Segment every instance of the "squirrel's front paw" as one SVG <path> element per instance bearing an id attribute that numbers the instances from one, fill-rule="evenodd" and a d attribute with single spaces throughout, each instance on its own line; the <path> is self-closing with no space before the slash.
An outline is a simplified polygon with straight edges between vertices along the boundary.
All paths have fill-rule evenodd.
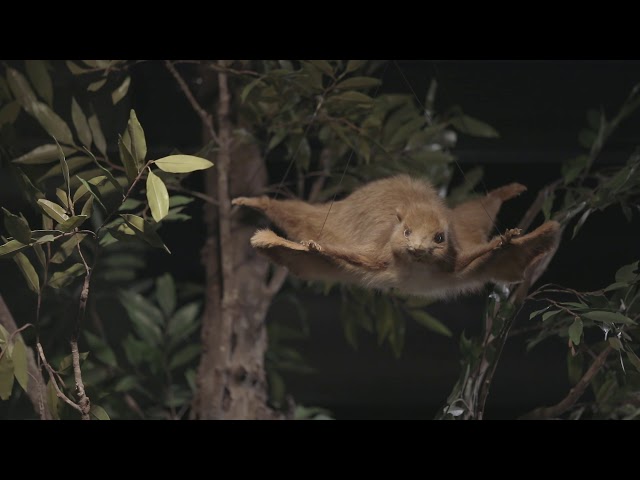
<path id="1" fill-rule="evenodd" d="M 318 251 L 318 252 L 322 251 L 322 247 L 316 242 L 312 240 L 307 240 L 309 241 L 301 241 L 300 244 L 306 247 L 311 251 Z"/>
<path id="2" fill-rule="evenodd" d="M 511 243 L 512 238 L 515 237 L 522 235 L 522 230 L 518 228 L 512 228 L 514 229 L 510 229 L 506 230 L 504 234 L 500 236 L 500 240 L 499 247 L 502 247 Z"/>

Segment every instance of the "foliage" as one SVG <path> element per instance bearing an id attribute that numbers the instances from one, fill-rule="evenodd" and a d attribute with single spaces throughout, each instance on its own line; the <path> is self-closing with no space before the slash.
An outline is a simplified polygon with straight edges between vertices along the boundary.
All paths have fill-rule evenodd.
<path id="1" fill-rule="evenodd" d="M 6 400 L 28 386 L 27 353 L 30 346 L 44 349 L 40 359 L 47 367 L 46 403 L 53 418 L 77 418 L 84 395 L 75 389 L 81 369 L 93 418 L 186 418 L 196 393 L 195 364 L 202 350 L 199 340 L 202 288 L 176 281 L 169 272 L 151 279 L 144 273 L 147 248 L 171 253 L 160 233 L 166 222 L 190 220 L 187 208 L 193 198 L 184 181 L 189 174 L 213 166 L 209 160 L 175 151 L 158 154 L 149 145 L 135 110 L 125 109 L 136 62 L 117 60 L 35 61 L 5 63 L 0 80 L 0 159 L 11 172 L 30 207 L 18 212 L 4 208 L 0 260 L 13 262 L 24 279 L 36 309 L 34 328 L 25 321 L 20 335 L 8 333 L 0 324 L 0 399 Z M 500 136 L 494 128 L 454 107 L 439 113 L 435 107 L 437 84 L 433 79 L 424 102 L 414 96 L 390 92 L 381 85 L 388 63 L 355 60 L 267 60 L 201 64 L 229 76 L 234 120 L 233 141 L 257 145 L 274 181 L 271 193 L 327 202 L 347 194 L 362 183 L 399 172 L 428 177 L 453 206 L 471 196 L 482 176 L 481 168 L 466 172 L 462 184 L 451 186 L 458 134 L 492 138 Z M 568 345 L 567 372 L 574 385 L 579 385 L 603 352 L 612 352 L 589 380 L 594 401 L 571 404 L 556 416 L 572 418 L 637 418 L 639 287 L 638 262 L 621 268 L 612 284 L 596 292 L 580 292 L 548 284 L 533 293 L 497 286 L 488 297 L 484 314 L 485 332 L 479 337 L 460 336 L 461 375 L 439 417 L 444 418 L 481 418 L 491 380 L 512 325 L 526 298 L 547 303 L 531 315 L 537 332 L 528 339 L 529 347 L 559 338 Z M 596 168 L 596 160 L 616 127 L 640 105 L 637 87 L 614 117 L 607 119 L 603 112 L 590 111 L 579 141 L 588 151 L 563 163 L 560 179 L 544 191 L 538 209 L 545 219 L 556 219 L 575 236 L 591 215 L 617 204 L 629 220 L 638 208 L 640 153 L 633 152 L 624 166 Z M 437 334 L 452 337 L 451 331 L 427 311 L 431 301 L 340 286 L 341 319 L 346 341 L 356 349 L 363 330 L 400 357 L 404 346 L 406 321 L 414 321 Z M 313 372 L 296 345 L 310 336 L 305 309 L 295 292 L 305 284 L 292 278 L 274 300 L 285 302 L 296 310 L 300 324 L 291 325 L 277 319 L 268 324 L 269 348 L 264 358 L 271 407 L 285 411 L 290 407 L 283 374 L 291 372 L 305 374 Z M 332 417 L 324 408 L 297 406 L 292 416 L 302 419 L 324 419 Z M 59 95 L 52 79 L 65 77 L 74 86 L 70 95 Z M 88 346 L 74 363 L 66 340 Z M 215 138 L 200 151 L 204 156 L 220 148 Z M 326 295 L 335 286 L 314 284 L 310 287 Z M 117 139 L 107 130 L 117 124 Z"/>
<path id="2" fill-rule="evenodd" d="M 547 298 L 550 306 L 532 313 L 530 318 L 539 318 L 542 323 L 538 334 L 529 340 L 529 348 L 549 338 L 559 336 L 567 341 L 569 350 L 568 367 L 571 380 L 575 384 L 584 372 L 585 351 L 593 356 L 607 347 L 616 351 L 623 374 L 622 378 L 610 371 L 597 372 L 592 384 L 596 390 L 596 403 L 589 405 L 582 404 L 573 414 L 573 418 L 578 418 L 588 410 L 595 416 L 630 417 L 636 415 L 625 410 L 621 414 L 610 402 L 637 395 L 637 374 L 625 372 L 623 356 L 627 356 L 632 364 L 637 361 L 636 324 L 638 316 L 633 304 L 637 291 L 637 262 L 621 268 L 616 275 L 616 282 L 598 292 L 582 293 L 562 287 L 543 288 L 528 296 L 536 299 L 543 294 L 568 293 L 576 297 L 569 302 Z M 630 222 L 634 208 L 640 210 L 640 156 L 636 149 L 623 166 L 593 169 L 595 162 L 609 138 L 621 122 L 640 107 L 640 84 L 632 91 L 612 120 L 607 120 L 603 113 L 588 112 L 589 127 L 581 132 L 580 143 L 589 151 L 565 162 L 562 167 L 562 177 L 540 193 L 538 208 L 545 218 L 559 221 L 564 230 L 573 223 L 571 238 L 575 237 L 582 226 L 592 214 L 618 204 Z M 462 368 L 460 376 L 438 418 L 482 418 L 491 380 L 514 320 L 527 294 L 527 285 L 514 287 L 513 291 L 498 286 L 489 297 L 485 311 L 485 330 L 480 337 L 468 339 L 462 336 L 460 342 Z M 573 404 L 565 407 L 531 412 L 544 418 L 561 414 L 573 408 Z M 585 336 L 585 330 L 598 325 L 604 333 L 604 340 Z M 586 387 L 592 380 L 592 374 L 585 374 L 583 381 Z M 600 368 L 594 360 L 593 368 Z M 603 391 L 614 395 L 608 397 Z"/>
<path id="3" fill-rule="evenodd" d="M 184 174 L 211 167 L 210 161 L 194 156 L 178 154 L 153 160 L 148 158 L 144 131 L 133 109 L 117 143 L 121 166 L 111 163 L 99 117 L 94 113 L 87 115 L 74 95 L 69 100 L 73 128 L 53 110 L 53 92 L 48 63 L 40 61 L 27 61 L 24 66 L 27 77 L 17 67 L 7 66 L 2 83 L 2 125 L 18 122 L 22 111 L 34 119 L 50 139 L 12 160 L 13 171 L 21 183 L 25 196 L 38 215 L 31 225 L 22 213 L 17 215 L 3 208 L 5 228 L 9 235 L 0 246 L 0 260 L 15 262 L 40 306 L 43 295 L 73 289 L 77 279 L 83 279 L 78 316 L 71 339 L 73 345 L 79 337 L 94 269 L 106 265 L 101 277 L 108 281 L 131 279 L 133 272 L 117 275 L 113 267 L 125 264 L 130 268 L 136 268 L 129 255 L 119 258 L 111 254 L 118 243 L 139 242 L 170 252 L 157 231 L 165 222 L 184 218 L 181 211 L 189 200 L 182 196 L 170 197 L 167 188 L 178 185 Z M 140 340 L 130 335 L 125 342 L 125 349 L 136 342 L 137 356 L 128 359 L 133 368 L 146 366 L 154 373 L 159 373 L 157 361 L 162 360 L 167 375 L 199 354 L 192 346 L 175 350 L 183 339 L 196 328 L 197 303 L 188 304 L 176 311 L 165 304 L 161 314 L 143 298 L 125 290 L 119 296 L 132 317 Z M 3 400 L 11 394 L 13 378 L 25 389 L 25 347 L 21 342 L 3 335 L 1 382 Z M 66 63 L 72 73 L 101 72 L 102 79 L 87 85 L 88 92 L 99 90 L 106 83 L 110 70 L 126 66 L 122 61 L 85 61 L 86 69 L 72 62 Z M 94 356 L 104 365 L 114 368 L 118 366 L 114 353 L 101 338 L 85 330 L 84 335 Z M 172 409 L 185 402 L 184 388 L 174 385 L 169 378 L 163 405 Z M 110 95 L 115 106 L 126 94 L 131 79 L 126 75 L 124 80 Z M 162 277 L 158 287 L 165 290 L 164 301 L 175 293 L 171 277 Z M 116 391 L 128 392 L 128 388 L 142 387 L 125 376 L 115 387 Z M 54 418 L 60 415 L 59 395 L 49 395 L 49 408 Z M 144 198 L 137 198 L 137 189 L 146 177 Z M 94 404 L 93 416 L 106 417 L 104 410 Z M 132 305 L 146 309 L 144 318 L 131 313 L 141 311 Z M 62 382 L 62 378 L 56 379 L 50 371 L 50 383 Z M 40 308 L 35 318 L 37 328 L 40 323 Z"/>

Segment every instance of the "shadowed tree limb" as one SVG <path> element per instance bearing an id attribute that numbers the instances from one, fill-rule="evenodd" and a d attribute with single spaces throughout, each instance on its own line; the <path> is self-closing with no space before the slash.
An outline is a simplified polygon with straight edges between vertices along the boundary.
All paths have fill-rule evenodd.
<path id="1" fill-rule="evenodd" d="M 581 396 L 582 396 L 596 374 L 604 365 L 608 356 L 613 349 L 608 345 L 596 358 L 589 368 L 578 382 L 561 401 L 554 405 L 549 407 L 544 407 L 538 408 L 520 417 L 520 419 L 526 419 L 530 420 L 555 418 L 561 415 L 577 402 Z"/>

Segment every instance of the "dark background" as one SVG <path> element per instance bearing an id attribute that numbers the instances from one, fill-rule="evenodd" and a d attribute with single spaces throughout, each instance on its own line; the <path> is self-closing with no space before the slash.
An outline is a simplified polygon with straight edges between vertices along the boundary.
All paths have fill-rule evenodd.
<path id="1" fill-rule="evenodd" d="M 515 225 L 542 186 L 560 176 L 561 162 L 584 152 L 578 142 L 578 132 L 587 125 L 586 113 L 589 108 L 603 108 L 609 119 L 640 80 L 640 61 L 403 61 L 391 62 L 385 70 L 381 92 L 414 92 L 421 102 L 434 75 L 439 85 L 436 106 L 437 111 L 459 104 L 467 114 L 491 124 L 501 135 L 499 139 L 478 139 L 460 135 L 455 153 L 463 171 L 482 164 L 485 174 L 480 191 L 515 181 L 528 185 L 529 191 L 505 205 L 498 222 L 502 228 Z M 387 346 L 378 347 L 373 336 L 362 333 L 358 352 L 352 349 L 344 338 L 339 320 L 338 303 L 334 297 L 302 293 L 303 302 L 308 309 L 312 338 L 297 345 L 316 373 L 285 376 L 287 389 L 300 404 L 328 407 L 337 418 L 432 418 L 444 402 L 458 376 L 457 342 L 461 332 L 478 333 L 487 292 L 433 305 L 429 311 L 452 328 L 453 338 L 445 338 L 409 321 L 405 349 L 400 359 L 396 359 Z M 552 282 L 578 289 L 596 289 L 611 283 L 616 269 L 639 258 L 640 254 L 637 216 L 630 225 L 617 207 L 592 215 L 574 241 L 566 238 L 541 282 Z M 541 404 L 555 403 L 569 390 L 565 365 L 566 347 L 558 339 L 525 353 L 524 344 L 518 337 L 507 343 L 488 401 L 486 418 L 511 418 Z M 189 154 L 198 150 L 201 130 L 197 118 L 159 61 L 139 65 L 133 75 L 131 101 L 145 130 L 151 154 L 163 155 L 175 147 Z M 202 281 L 202 272 L 198 255 L 204 236 L 199 220 L 187 229 L 168 226 L 163 235 L 174 254 L 151 263 L 153 271 L 171 270 L 179 280 Z M 599 163 L 616 164 L 624 162 L 640 142 L 640 119 L 637 113 L 623 124 L 599 159 Z M 32 308 L 21 295 L 24 291 L 15 279 L 20 275 L 11 261 L 0 263 L 0 290 L 18 320 Z M 0 171 L 0 204 L 12 209 L 21 204 L 5 173 Z M 275 302 L 267 320 L 290 317 L 293 313 L 285 302 Z M 518 325 L 526 325 L 531 308 L 519 315 Z M 117 123 L 104 125 L 108 138 Z M 463 179 L 458 171 L 454 183 Z"/>

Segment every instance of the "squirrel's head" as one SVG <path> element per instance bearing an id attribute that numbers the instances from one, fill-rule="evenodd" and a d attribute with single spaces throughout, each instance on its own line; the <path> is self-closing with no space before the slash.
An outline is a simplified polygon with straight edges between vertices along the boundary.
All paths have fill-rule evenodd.
<path id="1" fill-rule="evenodd" d="M 451 233 L 445 209 L 439 205 L 414 205 L 404 208 L 400 208 L 395 211 L 398 223 L 392 236 L 392 248 L 394 255 L 411 262 L 422 262 L 430 264 L 442 264 L 446 265 L 452 262 L 451 249 L 452 251 Z"/>

